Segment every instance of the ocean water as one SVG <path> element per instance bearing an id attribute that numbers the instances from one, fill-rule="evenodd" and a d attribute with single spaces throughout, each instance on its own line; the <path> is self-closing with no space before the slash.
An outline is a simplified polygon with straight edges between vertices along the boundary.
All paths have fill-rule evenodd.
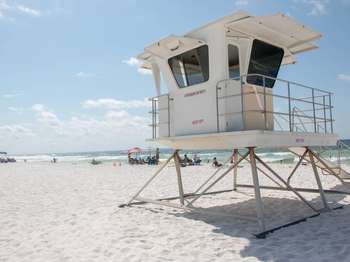
<path id="1" fill-rule="evenodd" d="M 54 157 L 60 162 L 89 162 L 93 159 L 104 162 L 127 162 L 127 150 L 120 150 L 118 151 L 81 152 L 73 153 L 56 153 L 38 154 L 16 155 L 14 156 L 17 161 L 37 162 L 50 162 Z M 292 163 L 298 160 L 294 155 L 287 151 L 275 149 L 258 149 L 257 154 L 267 162 L 271 162 Z M 215 156 L 219 160 L 217 161 L 224 162 L 230 158 L 231 152 L 230 150 L 220 150 L 194 151 L 189 150 L 180 152 L 181 158 L 186 153 L 191 159 L 195 154 L 201 158 L 203 163 L 210 163 Z M 317 148 L 314 149 L 323 157 L 333 162 L 337 162 L 339 158 L 344 163 L 350 164 L 350 140 L 343 140 L 344 143 L 349 146 L 349 149 L 345 148 L 339 153 L 336 147 L 322 148 L 323 149 Z M 172 149 L 160 149 L 160 159 L 167 159 L 172 153 Z M 155 154 L 154 150 L 145 149 L 145 152 L 133 156 L 144 158 Z M 244 149 L 240 152 L 244 153 Z"/>

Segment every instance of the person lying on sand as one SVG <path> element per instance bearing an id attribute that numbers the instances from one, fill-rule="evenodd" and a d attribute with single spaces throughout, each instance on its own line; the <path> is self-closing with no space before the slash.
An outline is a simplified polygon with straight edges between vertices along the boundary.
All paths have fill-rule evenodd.
<path id="1" fill-rule="evenodd" d="M 222 164 L 218 162 L 216 156 L 215 158 L 214 156 L 212 165 L 215 167 L 221 167 L 222 165 Z"/>
<path id="2" fill-rule="evenodd" d="M 186 155 L 188 154 L 185 154 L 184 157 L 184 163 L 188 165 L 192 165 L 193 163 L 191 159 Z"/>
<path id="3" fill-rule="evenodd" d="M 102 162 L 97 160 L 93 158 L 91 162 L 92 165 L 97 165 L 102 164 Z"/>

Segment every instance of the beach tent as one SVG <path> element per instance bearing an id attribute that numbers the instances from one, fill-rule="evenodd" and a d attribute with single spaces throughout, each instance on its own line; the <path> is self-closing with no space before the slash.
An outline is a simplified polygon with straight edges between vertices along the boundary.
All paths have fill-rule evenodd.
<path id="1" fill-rule="evenodd" d="M 142 149 L 138 147 L 135 147 L 128 149 L 128 154 L 137 153 L 141 153 L 142 151 Z"/>

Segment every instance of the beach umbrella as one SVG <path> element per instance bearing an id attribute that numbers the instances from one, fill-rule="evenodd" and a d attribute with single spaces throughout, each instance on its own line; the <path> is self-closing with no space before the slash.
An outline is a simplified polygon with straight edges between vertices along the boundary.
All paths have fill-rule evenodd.
<path id="1" fill-rule="evenodd" d="M 138 147 L 134 147 L 129 149 L 128 148 L 128 152 L 129 154 L 134 153 L 141 153 L 142 151 L 142 149 Z"/>

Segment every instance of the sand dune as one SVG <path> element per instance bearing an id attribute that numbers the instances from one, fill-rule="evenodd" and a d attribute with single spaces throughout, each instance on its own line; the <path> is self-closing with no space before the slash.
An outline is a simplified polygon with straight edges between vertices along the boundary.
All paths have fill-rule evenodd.
<path id="1" fill-rule="evenodd" d="M 197 202 L 195 206 L 201 206 L 204 210 L 223 213 L 219 215 L 185 212 L 180 210 L 152 205 L 138 206 L 130 208 L 118 208 L 119 204 L 126 202 L 129 198 L 146 180 L 156 167 L 140 166 L 113 166 L 110 162 L 96 167 L 85 163 L 74 164 L 70 163 L 18 163 L 11 165 L 0 165 L 0 261 L 249 261 L 350 261 L 350 198 L 339 195 L 328 195 L 328 199 L 332 206 L 341 203 L 345 205 L 343 209 L 325 213 L 306 222 L 277 231 L 264 240 L 257 239 L 250 234 L 258 230 L 256 223 L 231 218 L 228 214 L 235 213 L 250 216 L 255 216 L 255 204 L 252 189 L 241 189 L 237 192 L 206 196 Z M 265 211 L 270 227 L 312 213 L 309 209 L 289 192 L 264 190 L 262 193 Z M 166 167 L 165 171 L 142 196 L 148 197 L 171 196 L 177 195 L 175 169 Z M 183 180 L 186 192 L 191 192 L 213 172 L 213 168 L 209 166 L 183 168 Z M 316 186 L 310 167 L 305 166 L 294 176 L 293 184 L 299 186 Z M 332 176 L 321 176 L 325 188 L 345 189 Z M 239 183 L 252 183 L 248 165 L 239 169 Z M 232 176 L 228 176 L 215 187 L 219 190 L 232 187 Z M 321 207 L 320 197 L 316 194 L 302 193 L 316 206 Z M 275 163 L 273 167 L 282 173 L 286 173 L 287 169 Z M 261 184 L 272 185 L 266 178 L 260 177 Z"/>

